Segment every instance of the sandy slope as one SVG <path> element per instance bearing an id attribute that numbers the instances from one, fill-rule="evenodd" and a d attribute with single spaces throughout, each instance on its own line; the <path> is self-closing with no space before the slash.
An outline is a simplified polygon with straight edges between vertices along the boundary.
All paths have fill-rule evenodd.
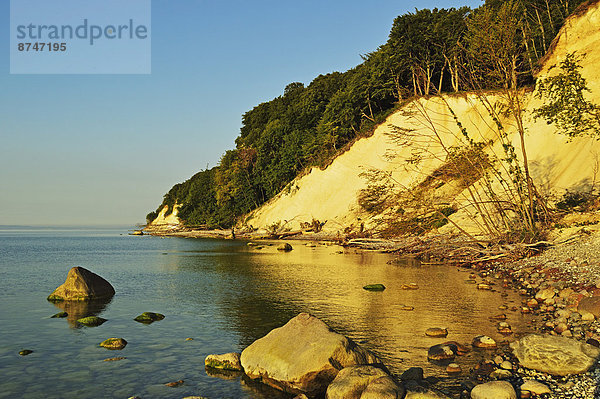
<path id="1" fill-rule="evenodd" d="M 323 229 L 333 232 L 364 222 L 369 225 L 368 216 L 360 211 L 357 201 L 357 193 L 366 186 L 366 180 L 359 175 L 371 168 L 387 171 L 403 186 L 413 186 L 442 164 L 443 154 L 435 140 L 429 140 L 428 149 L 429 156 L 416 167 L 406 164 L 405 160 L 409 158 L 416 147 L 422 147 L 427 138 L 431 139 L 435 134 L 439 134 L 443 142 L 450 146 L 461 135 L 447 107 L 451 107 L 461 122 L 476 139 L 484 138 L 493 139 L 495 134 L 491 120 L 474 95 L 463 96 L 448 96 L 416 101 L 390 116 L 374 133 L 371 137 L 359 140 L 346 152 L 335 159 L 331 165 L 324 170 L 313 168 L 310 172 L 291 183 L 290 187 L 253 213 L 246 222 L 254 227 L 263 228 L 277 222 L 286 223 L 286 227 L 297 229 L 300 223 L 316 219 L 327 222 Z M 560 193 L 566 189 L 573 190 L 589 187 L 596 179 L 596 170 L 600 157 L 600 142 L 587 138 L 578 138 L 569 143 L 566 137 L 556 133 L 554 127 L 526 116 L 527 141 L 526 146 L 531 163 L 532 174 L 540 191 Z M 582 72 L 592 92 L 588 99 L 600 104 L 600 6 L 597 2 L 585 12 L 571 17 L 561 31 L 538 76 L 542 78 L 557 71 L 551 68 L 563 59 L 567 53 L 575 51 L 579 54 L 587 54 L 582 62 Z M 419 144 L 400 146 L 390 140 L 387 134 L 393 130 L 393 125 L 415 130 L 419 138 Z M 540 101 L 529 93 L 526 98 L 527 115 L 533 109 L 540 106 Z M 385 156 L 391 152 L 397 156 L 392 162 Z M 512 140 L 515 147 L 520 147 L 516 133 Z M 497 145 L 489 151 L 500 151 Z M 411 110 L 413 115 L 405 115 Z M 460 212 L 455 217 L 460 220 Z M 511 121 L 504 121 L 509 126 Z"/>

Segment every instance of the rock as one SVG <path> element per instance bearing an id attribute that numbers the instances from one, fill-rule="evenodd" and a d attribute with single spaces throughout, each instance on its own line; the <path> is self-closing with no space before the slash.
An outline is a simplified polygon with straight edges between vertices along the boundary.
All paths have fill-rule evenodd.
<path id="1" fill-rule="evenodd" d="M 507 379 L 511 377 L 512 376 L 512 372 L 508 370 L 500 369 L 496 369 L 489 374 L 490 377 L 494 379 Z"/>
<path id="2" fill-rule="evenodd" d="M 115 357 L 111 358 L 108 358 L 103 360 L 103 361 L 108 362 L 117 361 L 126 359 L 126 357 Z"/>
<path id="3" fill-rule="evenodd" d="M 403 386 L 396 384 L 392 378 L 388 376 L 384 376 L 386 377 L 381 377 L 375 380 L 371 381 L 360 397 L 360 399 L 400 399 L 404 397 L 405 391 Z"/>
<path id="4" fill-rule="evenodd" d="M 107 349 L 112 350 L 120 350 L 124 348 L 127 344 L 126 340 L 122 338 L 108 338 L 100 343 L 99 345 Z"/>
<path id="5" fill-rule="evenodd" d="M 134 318 L 135 321 L 146 324 L 150 324 L 154 322 L 155 321 L 159 321 L 164 319 L 165 317 L 163 314 L 151 312 L 145 312 L 140 315 Z"/>
<path id="6" fill-rule="evenodd" d="M 326 399 L 359 399 L 364 398 L 364 393 L 369 388 L 371 384 L 377 382 L 377 387 L 373 387 L 368 394 L 371 398 L 392 398 L 403 397 L 398 393 L 399 389 L 388 374 L 381 369 L 373 366 L 351 366 L 341 370 L 333 381 L 328 387 L 326 393 Z M 376 396 L 376 390 L 389 391 L 382 396 Z"/>
<path id="7" fill-rule="evenodd" d="M 52 318 L 64 318 L 68 317 L 68 313 L 63 311 L 64 312 L 59 312 L 50 317 Z"/>
<path id="8" fill-rule="evenodd" d="M 583 312 L 585 313 L 582 313 L 582 317 L 581 320 L 584 321 L 593 321 L 595 320 L 595 316 L 591 313 L 587 312 Z"/>
<path id="9" fill-rule="evenodd" d="M 282 251 L 288 252 L 289 251 L 293 250 L 293 247 L 288 243 L 281 243 L 277 248 L 277 250 Z"/>
<path id="10" fill-rule="evenodd" d="M 422 387 L 411 387 L 411 389 L 406 391 L 406 395 L 403 399 L 449 399 L 446 395 L 430 389 Z"/>
<path id="11" fill-rule="evenodd" d="M 414 307 L 409 305 L 401 305 L 399 309 L 405 311 L 410 311 L 414 310 Z"/>
<path id="12" fill-rule="evenodd" d="M 471 392 L 471 399 L 518 399 L 515 391 L 511 384 L 505 381 L 494 381 L 475 386 Z"/>
<path id="13" fill-rule="evenodd" d="M 427 359 L 432 360 L 440 361 L 445 360 L 452 360 L 456 357 L 457 351 L 457 346 L 450 344 L 440 344 L 429 347 Z"/>
<path id="14" fill-rule="evenodd" d="M 90 316 L 82 318 L 81 318 L 77 320 L 77 323 L 81 324 L 88 327 L 93 327 L 98 326 L 102 324 L 108 320 L 106 319 L 95 316 Z"/>
<path id="15" fill-rule="evenodd" d="M 496 341 L 491 338 L 492 337 L 485 336 L 481 335 L 483 336 L 478 336 L 474 338 L 472 344 L 474 347 L 488 349 L 493 349 L 497 347 Z"/>
<path id="16" fill-rule="evenodd" d="M 564 337 L 530 334 L 509 345 L 518 359 L 522 366 L 539 371 L 555 375 L 565 376 L 571 374 L 577 374 L 585 372 L 593 366 L 596 358 L 600 355 L 600 349 L 585 343 Z"/>
<path id="17" fill-rule="evenodd" d="M 480 283 L 477 285 L 477 289 L 482 290 L 490 290 L 493 288 L 488 284 L 484 283 Z"/>
<path id="18" fill-rule="evenodd" d="M 503 360 L 505 361 L 502 361 L 500 365 L 499 365 L 501 369 L 508 370 L 513 370 L 513 366 L 511 362 L 507 360 Z"/>
<path id="19" fill-rule="evenodd" d="M 304 394 L 300 394 L 296 396 L 292 399 L 310 399 Z"/>
<path id="20" fill-rule="evenodd" d="M 417 290 L 419 288 L 417 284 L 415 283 L 411 283 L 409 284 L 403 284 L 401 285 L 401 289 L 406 290 Z"/>
<path id="21" fill-rule="evenodd" d="M 163 385 L 170 387 L 176 387 L 183 384 L 184 382 L 184 380 L 179 380 L 177 381 L 166 383 Z"/>
<path id="22" fill-rule="evenodd" d="M 402 381 L 414 380 L 418 381 L 423 380 L 424 376 L 422 367 L 412 367 L 404 371 L 400 377 Z"/>
<path id="23" fill-rule="evenodd" d="M 205 366 L 219 369 L 237 371 L 243 371 L 240 361 L 240 354 L 232 352 L 220 355 L 216 355 L 212 354 L 207 356 L 205 359 Z"/>
<path id="24" fill-rule="evenodd" d="M 568 330 L 568 326 L 566 323 L 562 322 L 560 323 L 559 323 L 555 326 L 554 331 L 558 334 L 562 334 L 563 332 Z"/>
<path id="25" fill-rule="evenodd" d="M 382 291 L 386 289 L 386 287 L 382 284 L 371 284 L 363 286 L 363 289 L 370 291 Z"/>
<path id="26" fill-rule="evenodd" d="M 537 300 L 535 299 L 531 299 L 527 301 L 526 305 L 530 308 L 534 308 L 538 307 L 539 304 Z"/>
<path id="27" fill-rule="evenodd" d="M 579 302 L 577 309 L 580 313 L 592 313 L 596 317 L 600 317 L 600 297 L 583 297 Z"/>
<path id="28" fill-rule="evenodd" d="M 115 291 L 111 284 L 103 278 L 96 274 L 82 267 L 72 267 L 69 271 L 65 282 L 54 290 L 47 298 L 50 301 L 74 301 L 100 299 L 114 297 Z"/>
<path id="29" fill-rule="evenodd" d="M 446 372 L 449 374 L 460 374 L 462 371 L 461 366 L 455 363 L 450 363 L 446 368 Z"/>
<path id="30" fill-rule="evenodd" d="M 470 352 L 470 348 L 466 346 L 455 341 L 447 341 L 441 344 L 444 345 L 452 345 L 456 347 L 456 351 L 457 355 L 461 356 L 466 354 Z"/>
<path id="31" fill-rule="evenodd" d="M 343 368 L 355 365 L 381 364 L 380 360 L 374 355 L 344 336 L 333 331 L 322 321 L 306 313 L 302 313 L 292 319 L 284 326 L 273 330 L 264 337 L 257 340 L 244 350 L 241 355 L 241 364 L 248 376 L 253 379 L 261 378 L 263 382 L 279 389 L 299 393 L 305 393 L 309 396 L 314 396 L 320 392 L 324 392 L 329 384 Z"/>
<path id="32" fill-rule="evenodd" d="M 426 335 L 430 337 L 437 337 L 435 338 L 443 337 L 447 337 L 448 333 L 447 329 L 443 328 L 430 328 L 425 331 Z"/>
<path id="33" fill-rule="evenodd" d="M 19 355 L 22 356 L 26 356 L 34 352 L 32 351 L 34 350 L 25 349 L 20 351 L 19 350 Z"/>
<path id="34" fill-rule="evenodd" d="M 540 290 L 535 296 L 535 299 L 542 300 L 540 301 L 545 301 L 554 297 L 555 296 L 555 292 L 554 288 L 551 287 Z"/>
<path id="35" fill-rule="evenodd" d="M 537 395 L 548 394 L 552 393 L 552 392 L 548 386 L 538 381 L 534 380 L 529 380 L 522 383 L 524 384 L 520 386 L 521 391 L 528 391 L 532 393 Z"/>

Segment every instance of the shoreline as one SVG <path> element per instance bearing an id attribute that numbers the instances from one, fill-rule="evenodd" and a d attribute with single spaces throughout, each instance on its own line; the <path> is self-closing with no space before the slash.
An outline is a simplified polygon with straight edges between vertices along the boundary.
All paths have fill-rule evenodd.
<path id="1" fill-rule="evenodd" d="M 600 297 L 600 234 L 597 229 L 580 228 L 556 238 L 554 242 L 543 242 L 532 245 L 506 245 L 485 248 L 478 244 L 456 237 L 441 236 L 422 238 L 415 237 L 395 240 L 365 239 L 350 239 L 342 240 L 329 234 L 294 232 L 287 236 L 246 233 L 236 234 L 235 240 L 262 241 L 322 241 L 359 249 L 393 253 L 400 257 L 414 257 L 426 263 L 441 262 L 471 272 L 470 278 L 477 279 L 474 289 L 483 284 L 492 289 L 496 286 L 511 289 L 520 294 L 522 299 L 519 307 L 505 308 L 499 307 L 499 312 L 517 312 L 533 315 L 533 330 L 538 334 L 565 337 L 600 347 L 600 313 L 594 314 L 580 308 L 579 304 L 585 298 Z M 522 367 L 506 345 L 499 345 L 498 349 L 492 352 L 490 359 L 482 362 L 481 367 L 463 372 L 461 386 L 474 385 L 498 379 L 512 382 L 516 390 L 522 381 L 533 379 L 543 382 L 552 390 L 551 398 L 592 398 L 600 392 L 600 370 L 597 363 L 589 372 L 562 377 L 556 377 Z M 187 231 L 149 231 L 144 234 L 167 237 L 232 239 L 230 230 L 191 230 Z M 498 378 L 493 372 L 501 369 L 498 363 L 502 361 L 511 361 L 514 367 L 509 377 Z M 443 367 L 434 376 L 445 379 L 450 377 Z M 539 295 L 544 290 L 553 292 L 549 299 Z"/>

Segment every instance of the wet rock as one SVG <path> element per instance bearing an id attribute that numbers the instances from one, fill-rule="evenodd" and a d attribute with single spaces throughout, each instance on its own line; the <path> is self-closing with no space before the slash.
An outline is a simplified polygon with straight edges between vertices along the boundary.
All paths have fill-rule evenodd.
<path id="1" fill-rule="evenodd" d="M 111 284 L 103 278 L 96 274 L 82 267 L 72 267 L 69 271 L 65 282 L 54 290 L 47 298 L 50 301 L 82 301 L 114 297 L 115 291 Z"/>
<path id="2" fill-rule="evenodd" d="M 509 345 L 518 359 L 522 366 L 550 374 L 562 376 L 572 374 L 577 374 L 585 372 L 591 368 L 600 354 L 600 349 L 585 343 L 579 342 L 575 340 L 563 337 L 530 334 Z"/>
<path id="3" fill-rule="evenodd" d="M 496 341 L 492 339 L 493 338 L 487 336 L 481 335 L 482 336 L 478 336 L 473 339 L 472 344 L 474 347 L 486 349 L 493 349 L 497 347 Z"/>
<path id="4" fill-rule="evenodd" d="M 388 374 L 379 368 L 371 366 L 351 366 L 341 370 L 333 381 L 328 387 L 326 393 L 326 399 L 359 399 L 363 398 L 363 394 L 371 384 L 377 381 L 379 387 L 389 391 L 387 395 L 381 397 L 381 399 L 390 398 L 394 399 L 398 397 L 399 389 Z M 371 392 L 371 397 L 374 397 L 375 392 Z M 382 381 L 378 380 L 385 379 Z"/>
<path id="5" fill-rule="evenodd" d="M 20 351 L 19 350 L 19 355 L 22 356 L 26 356 L 34 352 L 33 350 L 25 349 Z"/>
<path id="6" fill-rule="evenodd" d="M 505 360 L 503 361 L 502 361 L 500 365 L 499 365 L 501 369 L 508 370 L 512 370 L 513 368 L 512 362 Z"/>
<path id="7" fill-rule="evenodd" d="M 448 397 L 442 393 L 428 388 L 418 386 L 414 386 L 407 389 L 406 395 L 403 399 L 448 399 Z"/>
<path id="8" fill-rule="evenodd" d="M 295 392 L 303 392 L 310 396 L 314 396 L 320 392 L 324 392 L 329 384 L 343 368 L 355 365 L 366 365 L 381 364 L 380 360 L 373 354 L 342 335 L 335 332 L 319 319 L 306 313 L 302 313 L 292 319 L 284 326 L 273 330 L 264 337 L 257 340 L 245 349 L 241 355 L 241 364 L 248 376 L 253 379 L 261 378 L 263 382 L 279 389 Z"/>
<path id="9" fill-rule="evenodd" d="M 568 330 L 568 326 L 566 323 L 562 322 L 560 323 L 559 323 L 554 327 L 554 331 L 558 334 L 562 334 L 564 332 Z"/>
<path id="10" fill-rule="evenodd" d="M 422 367 L 412 367 L 403 372 L 400 378 L 404 381 L 413 380 L 418 381 L 423 380 L 424 376 Z"/>
<path id="11" fill-rule="evenodd" d="M 68 317 L 68 313 L 63 311 L 64 312 L 59 312 L 51 316 L 51 318 L 64 318 Z"/>
<path id="12" fill-rule="evenodd" d="M 115 357 L 111 358 L 107 358 L 102 361 L 109 362 L 118 361 L 126 359 L 126 357 Z"/>
<path id="13" fill-rule="evenodd" d="M 430 328 L 425 331 L 426 336 L 439 338 L 441 337 L 443 338 L 447 337 L 448 333 L 447 329 L 443 328 Z"/>
<path id="14" fill-rule="evenodd" d="M 99 345 L 107 349 L 114 350 L 120 350 L 124 348 L 127 344 L 126 340 L 122 338 L 108 338 L 100 343 Z"/>
<path id="15" fill-rule="evenodd" d="M 508 370 L 502 369 L 496 369 L 489 374 L 490 377 L 494 379 L 508 379 L 508 378 L 512 377 L 512 372 Z"/>
<path id="16" fill-rule="evenodd" d="M 414 307 L 409 305 L 401 305 L 400 308 L 400 310 L 407 311 L 413 311 L 414 309 Z"/>
<path id="17" fill-rule="evenodd" d="M 462 371 L 461 366 L 455 363 L 450 363 L 446 368 L 446 372 L 449 374 L 460 374 Z"/>
<path id="18" fill-rule="evenodd" d="M 471 399 L 518 399 L 515 391 L 511 384 L 505 381 L 493 381 L 475 386 L 471 392 Z"/>
<path id="19" fill-rule="evenodd" d="M 554 288 L 550 287 L 541 290 L 536 294 L 535 299 L 541 300 L 542 302 L 552 298 L 555 296 L 555 292 Z"/>
<path id="20" fill-rule="evenodd" d="M 456 347 L 456 351 L 457 355 L 461 356 L 466 354 L 470 352 L 471 349 L 468 347 L 455 341 L 447 341 L 441 344 L 444 345 L 452 345 Z"/>
<path id="21" fill-rule="evenodd" d="M 150 324 L 156 321 L 164 320 L 165 316 L 163 314 L 151 312 L 145 312 L 134 318 L 135 321 L 146 324 Z"/>
<path id="22" fill-rule="evenodd" d="M 433 346 L 429 348 L 428 352 L 428 356 L 427 356 L 429 360 L 441 361 L 446 360 L 452 360 L 456 357 L 457 351 L 457 346 L 450 344 L 439 344 Z"/>
<path id="23" fill-rule="evenodd" d="M 237 371 L 243 371 L 240 361 L 240 354 L 232 352 L 220 355 L 213 354 L 209 355 L 205 358 L 205 366 L 219 369 Z"/>
<path id="24" fill-rule="evenodd" d="M 417 284 L 415 283 L 411 283 L 407 284 L 402 284 L 401 289 L 406 290 L 417 290 L 419 288 Z"/>
<path id="25" fill-rule="evenodd" d="M 552 392 L 548 386 L 538 381 L 534 380 L 528 380 L 523 383 L 520 387 L 521 391 L 528 391 L 536 395 L 548 394 L 552 393 Z"/>
<path id="26" fill-rule="evenodd" d="M 180 380 L 176 381 L 163 384 L 168 387 L 176 387 L 182 385 L 184 382 L 184 380 Z"/>
<path id="27" fill-rule="evenodd" d="M 493 288 L 488 284 L 484 283 L 480 283 L 477 285 L 477 289 L 482 290 L 490 290 Z"/>
<path id="28" fill-rule="evenodd" d="M 277 248 L 277 250 L 282 251 L 288 252 L 289 251 L 293 250 L 293 247 L 288 243 L 281 243 Z"/>
<path id="29" fill-rule="evenodd" d="M 363 286 L 363 289 L 370 291 L 382 291 L 386 289 L 386 287 L 382 284 L 371 284 Z"/>
<path id="30" fill-rule="evenodd" d="M 92 327 L 99 326 L 108 320 L 106 319 L 95 316 L 90 316 L 82 318 L 81 318 L 77 320 L 77 324 L 78 323 L 88 327 Z"/>
<path id="31" fill-rule="evenodd" d="M 583 312 L 585 313 L 582 313 L 581 318 L 582 321 L 593 321 L 595 320 L 595 316 L 591 313 L 587 312 Z"/>

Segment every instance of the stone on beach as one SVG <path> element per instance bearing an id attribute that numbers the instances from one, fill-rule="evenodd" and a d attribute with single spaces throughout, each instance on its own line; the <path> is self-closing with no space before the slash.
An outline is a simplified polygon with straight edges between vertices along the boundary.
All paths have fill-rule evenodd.
<path id="1" fill-rule="evenodd" d="M 115 295 L 115 291 L 111 284 L 103 278 L 96 274 L 82 267 L 72 267 L 69 271 L 65 282 L 54 290 L 47 299 L 51 301 L 80 301 L 109 298 Z"/>
<path id="2" fill-rule="evenodd" d="M 534 380 L 528 380 L 523 383 L 520 387 L 521 391 L 528 391 L 536 395 L 548 394 L 552 392 L 548 386 L 538 381 Z"/>
<path id="3" fill-rule="evenodd" d="M 374 355 L 344 336 L 335 332 L 319 319 L 306 313 L 301 313 L 282 327 L 273 330 L 264 337 L 257 340 L 244 350 L 241 355 L 241 364 L 248 376 L 253 379 L 260 379 L 265 383 L 279 389 L 299 393 L 304 392 L 311 396 L 325 391 L 330 382 L 334 380 L 340 370 L 346 367 L 357 365 L 381 364 L 380 360 Z"/>
<path id="4" fill-rule="evenodd" d="M 581 299 L 578 305 L 577 310 L 581 313 L 591 313 L 596 317 L 600 317 L 600 296 L 594 297 L 585 297 Z"/>
<path id="5" fill-rule="evenodd" d="M 530 334 L 509 345 L 522 366 L 539 371 L 561 376 L 583 373 L 587 371 L 593 366 L 600 355 L 600 349 L 588 344 L 564 337 Z"/>
<path id="6" fill-rule="evenodd" d="M 518 399 L 515 391 L 511 384 L 505 381 L 492 381 L 494 382 L 489 382 L 475 386 L 471 392 L 471 399 Z"/>
<path id="7" fill-rule="evenodd" d="M 497 347 L 496 341 L 491 338 L 492 337 L 485 336 L 481 335 L 483 336 L 478 336 L 474 338 L 472 344 L 474 347 L 486 349 L 493 349 Z"/>
<path id="8" fill-rule="evenodd" d="M 394 399 L 402 397 L 403 392 L 387 373 L 381 369 L 373 366 L 366 366 L 351 366 L 341 370 L 333 381 L 328 387 L 326 393 L 326 399 L 365 399 L 366 397 L 382 399 Z"/>
<path id="9" fill-rule="evenodd" d="M 208 355 L 205 359 L 205 366 L 219 369 L 237 371 L 243 371 L 240 361 L 240 354 L 232 352 L 220 355 L 214 354 Z"/>

